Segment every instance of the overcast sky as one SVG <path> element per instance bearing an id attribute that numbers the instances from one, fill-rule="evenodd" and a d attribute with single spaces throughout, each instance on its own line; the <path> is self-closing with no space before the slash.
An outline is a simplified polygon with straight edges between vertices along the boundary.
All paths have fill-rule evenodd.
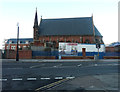
<path id="1" fill-rule="evenodd" d="M 33 36 L 33 26 L 36 8 L 37 6 L 38 17 L 38 21 L 40 21 L 41 14 L 43 19 L 50 18 L 61 18 L 80 17 L 91 17 L 92 13 L 93 14 L 94 22 L 95 25 L 100 32 L 103 36 L 104 43 L 107 44 L 118 41 L 118 1 L 120 0 L 0 0 L 0 12 L 1 10 L 0 17 L 0 50 L 2 47 L 4 39 L 15 38 L 16 38 L 17 34 L 17 22 L 19 22 L 20 30 L 20 38 L 32 38 Z"/>

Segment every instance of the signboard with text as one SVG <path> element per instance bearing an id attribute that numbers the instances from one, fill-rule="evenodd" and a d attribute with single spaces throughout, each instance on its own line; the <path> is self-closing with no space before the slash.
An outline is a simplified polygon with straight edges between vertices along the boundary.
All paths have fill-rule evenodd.
<path id="1" fill-rule="evenodd" d="M 96 46 L 96 44 L 86 44 L 82 43 L 84 44 L 78 43 L 65 43 L 61 42 L 60 44 L 59 42 L 59 53 L 63 55 L 77 55 L 78 52 L 82 52 L 82 49 L 85 48 L 86 50 L 86 52 L 98 52 L 98 46 L 99 48 L 99 52 L 105 52 L 105 45 L 103 44 L 97 45 L 97 49 Z"/>

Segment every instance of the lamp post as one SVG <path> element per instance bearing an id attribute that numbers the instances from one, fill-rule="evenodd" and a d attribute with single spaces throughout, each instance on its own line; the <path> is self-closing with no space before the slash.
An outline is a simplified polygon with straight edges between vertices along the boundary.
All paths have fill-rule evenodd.
<path id="1" fill-rule="evenodd" d="M 16 61 L 19 61 L 19 47 L 18 49 L 19 43 L 18 45 L 19 37 L 19 23 L 17 23 L 18 30 L 17 31 L 17 50 L 16 57 Z"/>

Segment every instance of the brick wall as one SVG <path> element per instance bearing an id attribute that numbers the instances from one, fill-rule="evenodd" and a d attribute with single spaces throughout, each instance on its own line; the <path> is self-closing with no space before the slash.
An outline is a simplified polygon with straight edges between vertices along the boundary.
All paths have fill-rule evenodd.
<path id="1" fill-rule="evenodd" d="M 66 41 L 64 40 L 68 41 L 72 41 L 71 42 L 73 41 L 75 42 L 78 41 L 76 42 L 81 43 L 83 42 L 84 43 L 86 39 L 89 39 L 92 44 L 93 42 L 93 36 L 83 36 L 85 37 L 79 36 L 41 36 L 39 37 L 39 41 L 41 41 L 42 43 L 43 39 L 46 41 L 51 41 L 49 40 L 54 41 L 58 41 L 56 40 L 62 41 Z M 81 42 L 80 39 L 81 41 L 80 37 L 82 37 L 83 41 Z"/>
<path id="2" fill-rule="evenodd" d="M 19 50 L 19 58 L 22 59 L 32 59 L 32 51 L 30 50 Z M 16 51 L 12 50 L 6 50 L 5 53 L 6 59 L 16 59 Z"/>
<path id="3" fill-rule="evenodd" d="M 55 59 L 57 57 L 53 56 L 36 56 L 32 59 Z"/>
<path id="4" fill-rule="evenodd" d="M 56 47 L 58 47 L 58 41 L 61 42 L 69 42 L 82 43 L 86 43 L 86 40 L 89 40 L 90 43 L 94 43 L 94 37 L 92 36 L 40 36 L 38 41 L 34 41 L 34 45 L 37 46 L 44 46 L 44 43 L 47 42 L 56 42 Z M 100 37 L 97 37 L 97 39 L 100 39 Z"/>
<path id="5" fill-rule="evenodd" d="M 115 48 L 113 47 L 107 47 L 105 48 L 106 52 L 115 52 Z"/>
<path id="6" fill-rule="evenodd" d="M 85 56 L 87 57 L 79 56 L 62 56 L 61 59 L 94 59 L 94 57 L 92 56 Z"/>
<path id="7" fill-rule="evenodd" d="M 107 59 L 120 59 L 120 57 L 118 56 L 105 56 L 102 58 Z"/>

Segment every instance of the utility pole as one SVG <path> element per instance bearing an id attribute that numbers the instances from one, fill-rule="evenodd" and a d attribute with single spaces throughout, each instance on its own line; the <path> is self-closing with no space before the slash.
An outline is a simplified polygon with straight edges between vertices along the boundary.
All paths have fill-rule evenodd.
<path id="1" fill-rule="evenodd" d="M 19 39 L 19 23 L 17 23 L 18 30 L 17 31 L 17 50 L 16 57 L 16 61 L 19 61 L 19 47 L 18 49 L 19 45 L 18 43 Z"/>

